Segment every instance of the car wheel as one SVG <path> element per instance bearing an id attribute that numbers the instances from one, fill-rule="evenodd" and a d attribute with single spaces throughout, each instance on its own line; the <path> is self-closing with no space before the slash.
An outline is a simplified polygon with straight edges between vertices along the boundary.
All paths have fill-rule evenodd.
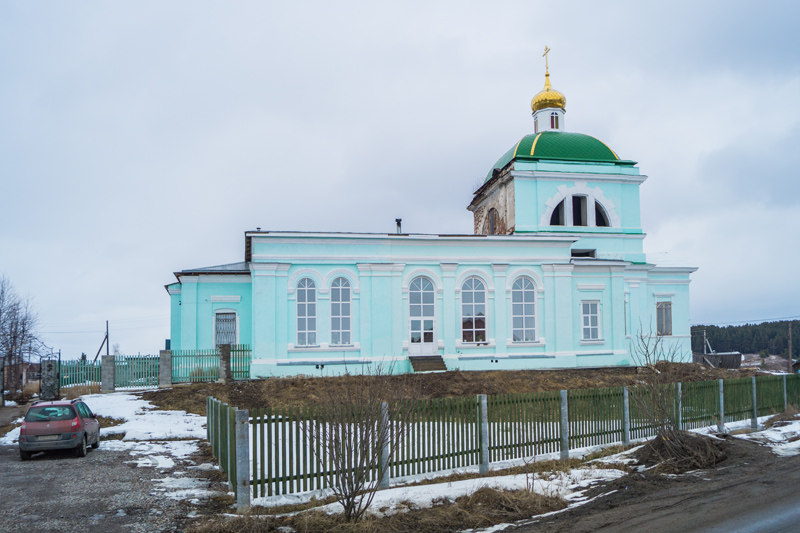
<path id="1" fill-rule="evenodd" d="M 75 453 L 76 457 L 85 457 L 87 454 L 87 447 L 86 436 L 84 435 L 80 443 L 75 449 Z"/>
<path id="2" fill-rule="evenodd" d="M 20 459 L 23 461 L 31 460 L 30 459 L 32 455 L 31 452 L 23 451 L 25 450 L 20 449 Z"/>
<path id="3" fill-rule="evenodd" d="M 99 446 L 99 434 L 98 434 L 94 443 L 91 444 L 91 448 L 93 449 L 97 449 Z"/>

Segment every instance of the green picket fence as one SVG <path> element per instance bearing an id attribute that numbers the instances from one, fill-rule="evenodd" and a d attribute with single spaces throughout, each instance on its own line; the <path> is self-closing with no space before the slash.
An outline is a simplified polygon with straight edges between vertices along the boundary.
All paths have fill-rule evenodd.
<path id="1" fill-rule="evenodd" d="M 172 383 L 203 382 L 211 382 L 219 380 L 219 351 L 215 349 L 205 350 L 172 350 Z M 234 379 L 249 379 L 252 356 L 252 352 L 249 345 L 231 345 L 231 371 Z"/>
<path id="2" fill-rule="evenodd" d="M 114 383 L 115 389 L 126 388 L 144 388 L 157 387 L 159 382 L 159 355 L 119 355 L 115 357 L 115 364 Z"/>
<path id="3" fill-rule="evenodd" d="M 568 428 L 562 428 L 562 400 L 560 391 L 486 396 L 488 432 L 482 435 L 481 397 L 410 400 L 387 406 L 386 421 L 391 429 L 393 446 L 388 461 L 388 476 L 395 479 L 422 474 L 448 471 L 482 464 L 481 443 L 488 448 L 488 463 L 525 459 L 561 451 L 562 438 L 568 438 L 568 449 L 607 444 L 653 436 L 656 429 L 646 410 L 650 394 L 659 394 L 666 402 L 666 416 L 686 429 L 717 426 L 720 414 L 720 381 L 711 381 L 665 385 L 657 390 L 644 386 L 628 387 L 628 418 L 625 422 L 625 389 L 621 387 L 573 390 L 566 392 Z M 336 466 L 327 455 L 323 417 L 319 407 L 256 409 L 250 411 L 249 456 L 251 467 L 249 480 L 253 497 L 281 495 L 324 489 L 336 479 Z M 207 404 L 209 440 L 223 470 L 235 479 L 234 436 L 234 409 L 210 397 Z M 800 376 L 796 375 L 756 377 L 756 400 L 759 416 L 782 411 L 785 405 L 800 405 Z M 753 418 L 753 378 L 725 379 L 722 389 L 725 423 Z M 365 474 L 373 481 L 378 473 L 377 466 Z"/>
<path id="4" fill-rule="evenodd" d="M 542 392 L 512 395 L 492 395 L 487 398 L 487 403 L 489 426 L 489 460 L 495 462 L 533 456 L 556 451 L 560 448 L 560 411 L 561 401 L 559 391 Z M 473 464 L 477 464 L 477 457 Z"/>
<path id="5" fill-rule="evenodd" d="M 176 350 L 172 351 L 172 383 L 209 382 L 217 381 L 219 377 L 219 354 L 217 350 L 213 349 L 207 350 Z"/>
<path id="6" fill-rule="evenodd" d="M 231 367 L 232 377 L 235 379 L 250 379 L 250 370 L 252 358 L 252 352 L 249 345 L 231 345 Z"/>
<path id="7" fill-rule="evenodd" d="M 236 408 L 227 405 L 212 397 L 207 397 L 206 409 L 207 421 L 207 438 L 210 443 L 213 457 L 217 460 L 222 470 L 226 473 L 235 493 L 238 489 L 235 450 L 235 414 Z"/>
<path id="8" fill-rule="evenodd" d="M 99 362 L 93 363 L 77 360 L 73 361 L 59 361 L 59 383 L 61 388 L 65 388 L 74 386 L 89 385 L 95 384 L 99 385 L 101 381 L 101 365 Z"/>

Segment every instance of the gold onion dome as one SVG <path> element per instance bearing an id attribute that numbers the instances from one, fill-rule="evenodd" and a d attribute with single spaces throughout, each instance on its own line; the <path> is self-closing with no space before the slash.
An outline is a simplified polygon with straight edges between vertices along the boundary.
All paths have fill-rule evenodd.
<path id="1" fill-rule="evenodd" d="M 560 92 L 552 89 L 549 78 L 549 72 L 547 72 L 544 87 L 542 91 L 535 95 L 531 102 L 531 108 L 534 113 L 540 109 L 557 107 L 565 111 L 566 97 Z"/>

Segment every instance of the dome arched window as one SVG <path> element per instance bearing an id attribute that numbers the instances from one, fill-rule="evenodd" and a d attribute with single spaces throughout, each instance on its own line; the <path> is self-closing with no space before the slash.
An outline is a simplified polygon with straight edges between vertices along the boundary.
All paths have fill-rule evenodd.
<path id="1" fill-rule="evenodd" d="M 559 118 L 558 113 L 554 112 L 551 112 L 550 119 L 551 117 L 551 129 L 559 129 Z"/>

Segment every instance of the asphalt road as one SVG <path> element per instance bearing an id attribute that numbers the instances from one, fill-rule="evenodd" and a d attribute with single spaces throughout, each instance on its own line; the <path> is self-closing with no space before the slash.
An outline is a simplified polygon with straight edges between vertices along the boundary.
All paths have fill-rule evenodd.
<path id="1" fill-rule="evenodd" d="M 127 452 L 104 451 L 102 441 L 99 450 L 91 450 L 86 458 L 77 458 L 70 452 L 53 452 L 35 455 L 31 461 L 21 462 L 17 446 L 0 446 L 0 532 L 52 532 L 121 531 L 143 532 L 162 531 L 181 531 L 192 506 L 186 503 L 172 500 L 153 492 L 152 479 L 160 477 L 152 468 L 139 468 L 128 462 L 132 459 Z"/>

